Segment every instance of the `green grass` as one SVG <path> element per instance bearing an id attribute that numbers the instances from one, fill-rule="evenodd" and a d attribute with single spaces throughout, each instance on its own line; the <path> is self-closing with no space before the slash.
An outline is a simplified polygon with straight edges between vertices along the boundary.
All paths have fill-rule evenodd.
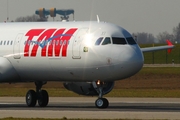
<path id="1" fill-rule="evenodd" d="M 146 89 L 140 88 L 142 89 L 114 89 L 108 94 L 104 96 L 106 97 L 169 97 L 180 98 L 180 89 Z M 63 89 L 60 88 L 60 89 L 47 88 L 46 90 L 48 91 L 50 97 L 82 97 L 82 95 L 79 95 L 70 91 Z M 9 89 L 1 88 L 0 91 L 4 90 L 2 91 L 4 92 L 0 92 L 0 96 L 11 96 L 20 97 L 24 97 L 26 93 L 29 90 L 26 88 L 13 88 Z"/>
<path id="2" fill-rule="evenodd" d="M 10 118 L 6 118 L 0 119 L 1 120 L 93 120 L 91 119 L 69 119 L 65 117 L 61 118 L 57 119 L 59 118 L 55 119 L 53 119 L 47 118 L 49 119 L 41 118 L 16 118 L 8 117 Z M 97 119 L 100 120 L 102 119 Z"/>
<path id="3" fill-rule="evenodd" d="M 151 52 L 144 53 L 145 63 L 146 64 L 168 64 L 172 63 L 172 59 L 174 59 L 174 62 L 178 64 L 180 63 L 180 44 L 176 44 L 174 49 L 172 49 L 172 51 L 169 55 L 167 52 L 167 50 L 166 50 Z M 154 45 L 152 44 L 144 44 L 139 46 L 142 48 L 145 47 L 151 47 Z M 156 44 L 153 46 L 159 46 L 163 44 L 161 44 Z"/>
<path id="4" fill-rule="evenodd" d="M 166 75 L 170 74 L 175 75 L 179 75 L 180 73 L 180 68 L 178 67 L 146 67 L 142 68 L 142 70 L 138 73 L 139 75 L 146 74 L 151 74 L 149 73 L 156 74 L 161 74 Z"/>
<path id="5" fill-rule="evenodd" d="M 139 73 L 129 78 L 123 80 L 117 81 L 116 82 L 114 88 L 109 94 L 108 94 L 104 96 L 111 97 L 171 97 L 180 98 L 180 79 L 179 81 L 180 75 L 180 68 L 178 67 L 144 67 Z M 25 83 L 23 84 L 0 84 L 0 97 L 3 96 L 19 96 L 24 97 L 29 89 L 34 89 L 35 91 L 35 86 L 33 83 L 29 84 L 30 83 Z M 66 90 L 60 82 L 51 82 L 46 84 L 43 88 L 44 89 L 48 91 L 50 97 L 75 97 L 82 96 L 75 93 L 71 91 Z"/>
<path id="6" fill-rule="evenodd" d="M 10 118 L 6 118 L 0 119 L 1 120 L 142 120 L 140 119 L 80 119 L 76 118 L 72 119 L 69 119 L 65 117 L 57 119 L 51 119 L 47 118 L 49 119 L 41 118 L 16 118 L 8 117 Z M 167 120 L 165 119 L 152 119 L 154 120 Z M 151 120 L 151 119 L 147 119 L 150 120 Z"/>
<path id="7" fill-rule="evenodd" d="M 33 88 L 0 88 L 0 94 L 1 98 L 3 96 L 10 96 L 23 97 L 25 96 L 27 91 L 31 89 L 32 89 L 36 90 Z M 80 96 L 72 92 L 62 88 L 45 88 L 48 92 L 49 96 L 54 97 L 77 97 Z"/>

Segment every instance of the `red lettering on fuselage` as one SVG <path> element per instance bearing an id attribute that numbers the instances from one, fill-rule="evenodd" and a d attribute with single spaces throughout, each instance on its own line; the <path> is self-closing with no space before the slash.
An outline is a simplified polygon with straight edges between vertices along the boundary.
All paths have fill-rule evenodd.
<path id="1" fill-rule="evenodd" d="M 26 42 L 24 50 L 24 56 L 29 56 L 29 50 L 30 44 L 28 44 L 30 40 L 31 41 L 32 41 L 34 36 L 39 36 L 41 32 L 42 33 L 45 29 L 32 29 L 28 31 L 25 36 L 28 36 L 27 42 Z"/>
<path id="2" fill-rule="evenodd" d="M 62 44 L 61 46 L 60 41 L 61 43 L 60 39 L 61 41 L 61 36 L 60 36 L 57 35 L 62 35 L 65 30 L 66 29 L 61 29 L 57 30 L 55 34 L 54 35 L 54 36 L 58 36 L 58 37 L 53 38 L 52 43 L 56 42 L 54 43 L 56 44 L 50 44 L 48 48 L 48 56 L 53 56 L 53 47 L 55 49 L 55 53 L 54 51 L 55 55 L 56 56 L 60 56 L 60 52 Z M 55 43 L 58 42 L 58 44 Z"/>
<path id="3" fill-rule="evenodd" d="M 62 57 L 66 57 L 67 53 L 67 49 L 68 43 L 71 37 L 70 35 L 74 33 L 77 29 L 73 28 L 75 29 L 70 29 L 66 32 L 67 36 L 65 35 L 66 36 L 62 36 L 61 40 L 63 41 L 62 56 Z M 64 41 L 65 42 L 67 43 L 65 45 Z M 67 41 L 65 41 L 65 40 L 66 40 Z"/>
<path id="4" fill-rule="evenodd" d="M 43 39 L 45 41 L 49 39 L 56 29 L 49 29 L 47 30 L 43 33 L 42 34 L 38 39 L 37 42 L 38 44 L 35 44 L 33 47 L 31 55 L 33 57 L 35 57 L 37 53 L 37 51 L 39 47 L 39 46 L 39 42 L 40 44 Z M 42 48 L 41 52 L 41 56 L 45 57 L 46 55 L 46 45 Z"/>
<path id="5" fill-rule="evenodd" d="M 66 57 L 67 55 L 67 49 L 69 41 L 77 29 L 78 28 L 72 28 L 68 30 L 64 33 L 65 29 L 66 28 L 61 28 L 63 29 L 46 29 L 48 30 L 42 29 L 32 29 L 27 32 L 25 36 L 28 36 L 28 38 L 25 45 L 24 50 L 24 56 L 27 57 L 29 56 L 34 57 L 37 55 L 38 48 L 41 47 L 41 55 L 42 57 L 46 57 L 47 49 L 48 47 L 48 55 L 49 57 L 53 56 L 53 54 L 54 52 L 54 56 L 58 57 L 60 54 L 61 48 L 62 50 L 62 57 Z M 35 45 L 32 48 L 31 55 L 29 52 L 30 46 L 32 42 Z M 36 41 L 33 39 L 35 36 L 39 36 L 37 40 Z M 50 45 L 47 47 L 48 43 Z"/>

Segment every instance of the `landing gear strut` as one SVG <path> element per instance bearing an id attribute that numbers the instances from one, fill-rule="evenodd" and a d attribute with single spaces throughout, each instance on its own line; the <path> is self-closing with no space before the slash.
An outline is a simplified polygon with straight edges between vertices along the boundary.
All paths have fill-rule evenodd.
<path id="1" fill-rule="evenodd" d="M 99 94 L 99 96 L 97 100 L 95 102 L 96 107 L 99 108 L 107 108 L 109 105 L 109 103 L 107 99 L 102 97 L 103 95 L 103 87 L 104 83 L 100 81 L 95 82 L 97 83 L 93 83 L 93 85 L 96 89 Z"/>
<path id="2" fill-rule="evenodd" d="M 34 107 L 36 104 L 38 100 L 38 105 L 41 107 L 46 107 L 49 101 L 49 96 L 46 90 L 41 90 L 42 86 L 47 83 L 45 82 L 35 82 L 36 87 L 36 91 L 32 90 L 29 90 L 26 95 L 26 102 L 27 106 L 32 107 Z"/>

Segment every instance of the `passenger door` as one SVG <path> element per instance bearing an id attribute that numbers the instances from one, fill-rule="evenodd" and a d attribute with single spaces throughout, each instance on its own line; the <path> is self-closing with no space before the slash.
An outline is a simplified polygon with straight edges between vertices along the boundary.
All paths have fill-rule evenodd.
<path id="1" fill-rule="evenodd" d="M 21 39 L 23 35 L 23 33 L 19 33 L 16 37 L 14 43 L 13 49 L 14 57 L 13 55 L 14 59 L 20 59 L 21 57 L 20 49 L 20 45 Z"/>
<path id="2" fill-rule="evenodd" d="M 88 28 L 83 28 L 79 30 L 73 42 L 72 49 L 72 58 L 75 59 L 81 59 L 80 50 L 81 44 L 84 38 L 84 37 L 88 30 Z"/>

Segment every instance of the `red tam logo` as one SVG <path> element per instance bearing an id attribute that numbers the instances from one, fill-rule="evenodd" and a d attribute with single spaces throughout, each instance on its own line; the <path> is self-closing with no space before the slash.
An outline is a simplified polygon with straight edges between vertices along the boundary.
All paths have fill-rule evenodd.
<path id="1" fill-rule="evenodd" d="M 28 36 L 28 38 L 26 42 L 25 43 L 24 52 L 24 56 L 27 57 L 32 56 L 30 57 L 35 57 L 37 54 L 38 48 L 41 47 L 41 56 L 44 57 L 49 56 L 49 57 L 53 56 L 53 54 L 53 52 L 55 57 L 61 56 L 60 55 L 61 48 L 62 50 L 62 57 L 66 57 L 67 55 L 67 49 L 69 41 L 77 29 L 78 28 L 72 28 L 68 30 L 65 32 L 66 29 L 65 28 L 61 29 L 32 29 L 27 32 L 25 36 Z M 32 47 L 31 54 L 30 52 L 30 45 L 35 45 Z M 38 37 L 37 40 L 34 40 L 35 37 Z M 48 50 L 48 56 L 47 53 L 47 48 Z M 54 52 L 52 51 L 54 50 Z"/>

